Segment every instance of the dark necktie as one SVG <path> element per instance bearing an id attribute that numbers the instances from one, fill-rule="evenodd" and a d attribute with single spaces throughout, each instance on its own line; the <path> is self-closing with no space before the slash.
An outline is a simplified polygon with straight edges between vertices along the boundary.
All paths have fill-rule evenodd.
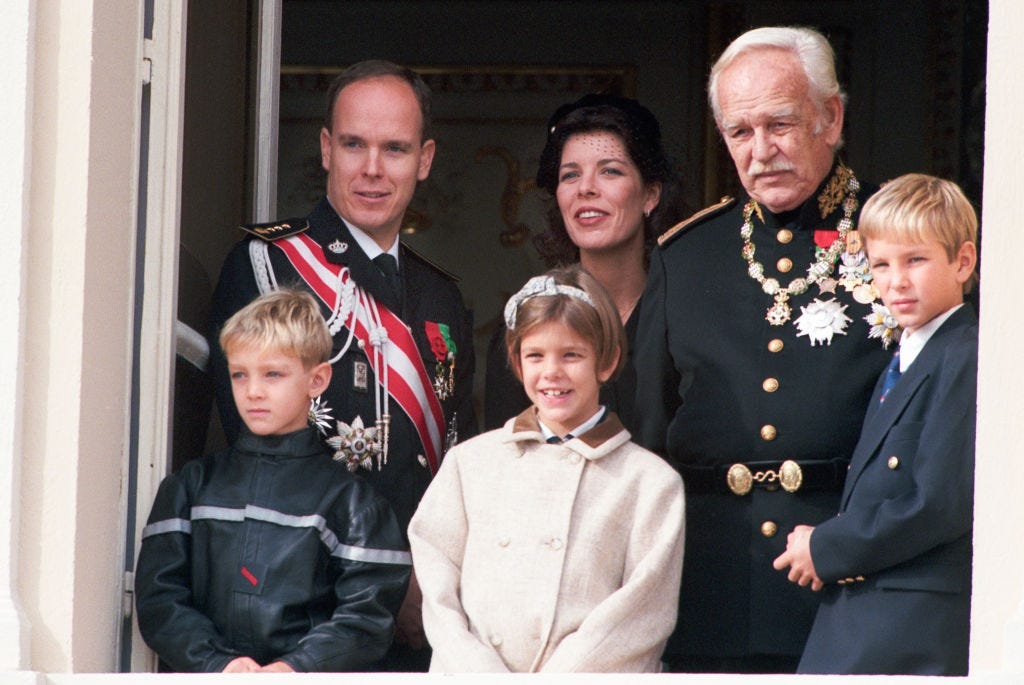
<path id="1" fill-rule="evenodd" d="M 393 301 L 398 303 L 399 309 L 396 314 L 401 315 L 401 310 L 403 299 L 403 290 L 397 264 L 397 260 L 391 255 L 387 253 L 382 253 L 372 260 L 383 275 L 393 297 Z"/>
<path id="2" fill-rule="evenodd" d="M 556 435 L 547 438 L 546 442 L 550 444 L 560 444 L 571 440 L 574 436 L 570 433 L 563 438 Z"/>
<path id="3" fill-rule="evenodd" d="M 886 369 L 884 375 L 882 389 L 880 395 L 880 403 L 885 401 L 886 397 L 901 376 L 899 350 L 897 350 Z"/>

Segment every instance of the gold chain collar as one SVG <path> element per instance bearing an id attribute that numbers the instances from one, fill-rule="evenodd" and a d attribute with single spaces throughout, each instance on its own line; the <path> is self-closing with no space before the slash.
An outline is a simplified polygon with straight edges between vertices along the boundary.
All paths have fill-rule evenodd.
<path id="1" fill-rule="evenodd" d="M 806 277 L 797 277 L 783 288 L 777 279 L 765 277 L 763 264 L 754 260 L 756 248 L 752 241 L 753 229 L 752 215 L 756 212 L 763 222 L 760 206 L 751 198 L 743 208 L 744 221 L 740 229 L 740 234 L 743 239 L 742 254 L 748 265 L 748 275 L 760 284 L 765 293 L 774 297 L 774 303 L 766 312 L 766 319 L 771 325 L 780 326 L 790 320 L 792 311 L 788 303 L 790 296 L 803 294 L 812 285 L 832 275 L 838 256 L 847 249 L 847 237 L 854 225 L 852 217 L 859 205 L 856 195 L 860 185 L 852 170 L 840 164 L 832 178 L 818 198 L 820 210 L 824 219 L 834 210 L 842 193 L 843 216 L 838 223 L 839 236 L 827 249 L 817 248 L 815 261 L 808 267 Z"/>

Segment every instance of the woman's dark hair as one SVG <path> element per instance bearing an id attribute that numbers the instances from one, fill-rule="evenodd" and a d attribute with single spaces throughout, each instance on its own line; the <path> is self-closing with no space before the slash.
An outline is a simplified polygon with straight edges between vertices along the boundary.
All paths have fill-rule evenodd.
<path id="1" fill-rule="evenodd" d="M 644 184 L 662 183 L 662 190 L 659 204 L 644 222 L 645 244 L 649 253 L 661 231 L 685 216 L 682 208 L 678 181 L 662 145 L 660 125 L 652 113 L 633 99 L 604 94 L 588 94 L 576 101 L 559 107 L 549 120 L 547 142 L 541 154 L 535 184 L 554 198 L 558 184 L 562 152 L 567 140 L 573 135 L 598 131 L 610 132 L 621 139 L 633 163 L 638 169 Z M 533 238 L 533 242 L 541 257 L 549 267 L 573 263 L 579 260 L 579 250 L 569 238 L 557 202 L 553 202 L 549 215 L 549 230 Z"/>

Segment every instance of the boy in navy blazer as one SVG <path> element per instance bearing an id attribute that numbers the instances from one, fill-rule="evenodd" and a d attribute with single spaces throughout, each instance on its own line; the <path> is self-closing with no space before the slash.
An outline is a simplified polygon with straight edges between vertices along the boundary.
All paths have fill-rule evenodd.
<path id="1" fill-rule="evenodd" d="M 963 675 L 967 674 L 970 614 L 977 347 L 977 319 L 972 307 L 963 300 L 975 280 L 977 221 L 973 208 L 955 183 L 912 173 L 889 182 L 863 206 L 859 227 L 877 290 L 892 316 L 903 329 L 898 352 L 877 383 L 851 463 L 837 516 L 814 527 L 799 525 L 789 534 L 786 551 L 773 561 L 775 569 L 788 569 L 788 580 L 825 592 L 798 669 L 802 673 L 924 674 Z"/>

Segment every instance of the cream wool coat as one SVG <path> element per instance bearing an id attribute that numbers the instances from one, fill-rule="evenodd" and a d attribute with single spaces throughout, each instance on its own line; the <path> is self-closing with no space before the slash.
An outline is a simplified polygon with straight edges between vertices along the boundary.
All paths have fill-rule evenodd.
<path id="1" fill-rule="evenodd" d="M 423 594 L 423 624 L 433 651 L 431 672 L 658 672 L 663 647 L 675 624 L 682 563 L 685 507 L 682 483 L 677 473 L 657 456 L 634 444 L 614 413 L 582 436 L 558 445 L 545 443 L 532 407 L 500 428 L 453 447 L 420 503 L 408 529 L 415 569 Z"/>

